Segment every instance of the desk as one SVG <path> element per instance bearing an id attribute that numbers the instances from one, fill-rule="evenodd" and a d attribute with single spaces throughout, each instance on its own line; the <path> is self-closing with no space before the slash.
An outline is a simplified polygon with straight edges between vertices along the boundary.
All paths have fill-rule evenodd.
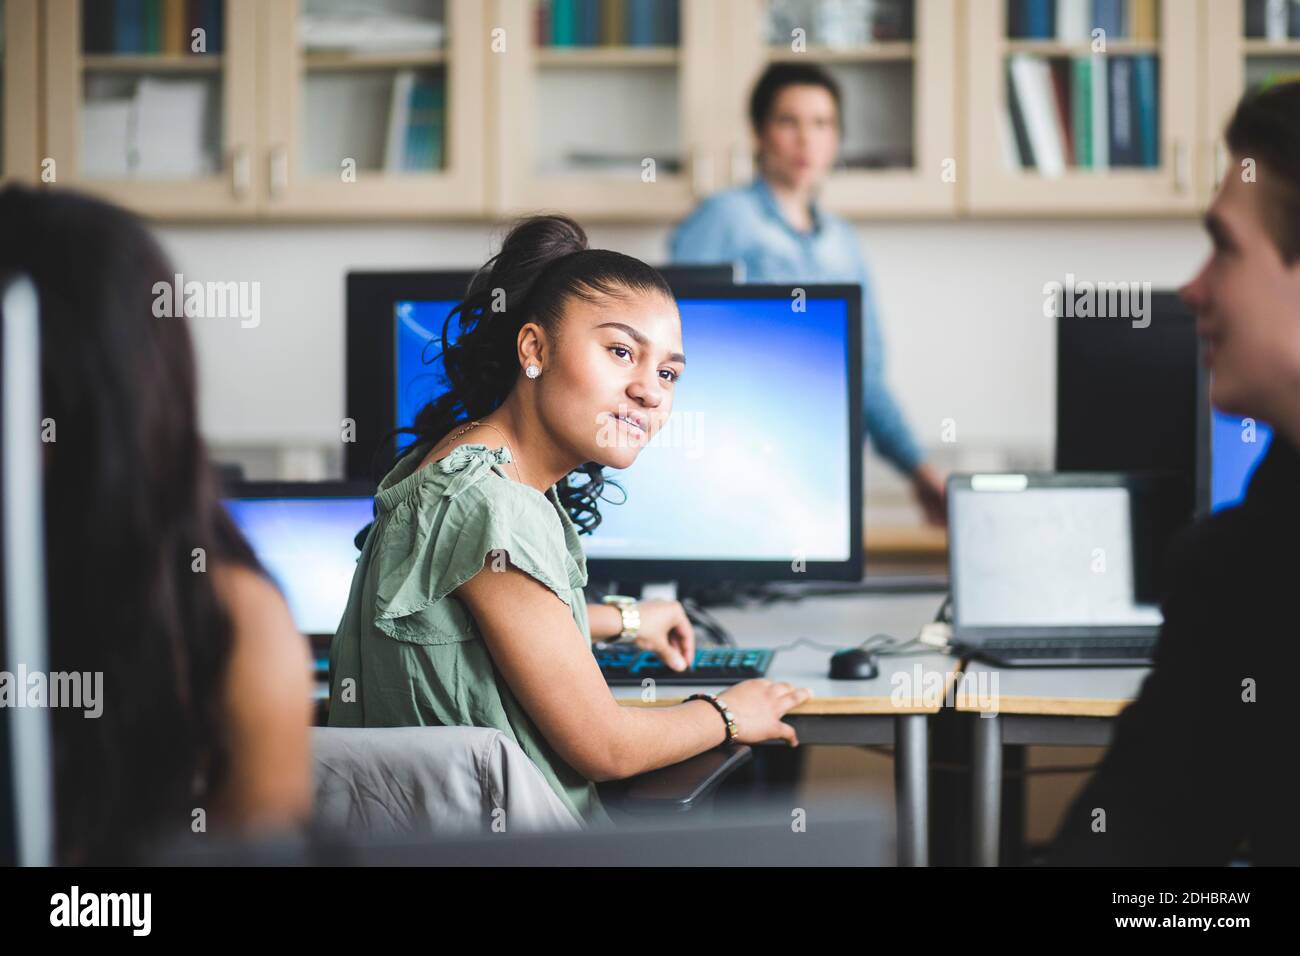
<path id="1" fill-rule="evenodd" d="M 960 663 L 954 658 L 939 654 L 880 659 L 880 676 L 868 681 L 831 681 L 828 676 L 830 649 L 804 645 L 777 653 L 766 676 L 810 689 L 815 697 L 788 713 L 785 719 L 796 729 L 801 745 L 894 745 L 899 865 L 926 865 L 928 861 L 928 717 L 940 711 Z M 813 597 L 755 607 L 710 609 L 712 614 L 729 630 L 740 646 L 779 647 L 803 638 L 827 645 L 854 646 L 879 631 L 908 639 L 933 618 L 943 598 L 934 594 L 881 594 Z M 696 692 L 718 691 L 719 687 L 665 685 L 652 703 L 642 701 L 639 686 L 612 687 L 621 704 L 632 706 L 668 706 Z"/>
<path id="2" fill-rule="evenodd" d="M 983 866 L 997 866 L 1001 817 L 1002 745 L 1108 746 L 1112 736 L 1114 719 L 1137 695 L 1150 668 L 1001 668 L 980 662 L 968 662 L 953 694 L 957 711 L 981 714 L 975 722 L 972 775 L 973 791 L 973 863 Z"/>

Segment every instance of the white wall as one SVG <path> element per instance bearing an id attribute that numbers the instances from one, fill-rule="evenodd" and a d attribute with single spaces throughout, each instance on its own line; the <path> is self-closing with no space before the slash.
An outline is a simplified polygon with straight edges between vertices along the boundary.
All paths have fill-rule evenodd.
<path id="1" fill-rule="evenodd" d="M 1042 316 L 1043 284 L 1073 273 L 1080 279 L 1150 281 L 1155 288 L 1175 286 L 1190 276 L 1209 248 L 1196 221 L 1030 223 L 1024 222 L 898 223 L 863 225 L 859 232 L 875 276 L 887 349 L 887 374 L 924 447 L 939 447 L 941 421 L 952 417 L 957 423 L 957 446 L 937 448 L 939 463 L 964 467 L 1049 466 L 1054 438 L 1054 323 Z M 201 377 L 201 412 L 206 433 L 217 451 L 255 461 L 284 477 L 322 477 L 337 467 L 340 419 L 344 417 L 344 276 L 350 268 L 455 268 L 477 266 L 493 252 L 501 231 L 485 225 L 165 226 L 158 231 L 187 279 L 261 282 L 261 325 L 245 329 L 232 319 L 193 320 Z M 666 227 L 594 226 L 589 230 L 593 245 L 614 248 L 656 263 L 665 260 Z M 888 494 L 900 487 L 886 469 L 871 467 L 872 494 Z"/>

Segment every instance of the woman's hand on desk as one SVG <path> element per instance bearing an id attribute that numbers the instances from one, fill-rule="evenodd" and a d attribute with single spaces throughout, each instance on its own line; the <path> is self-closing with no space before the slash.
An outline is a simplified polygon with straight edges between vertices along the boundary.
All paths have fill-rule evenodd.
<path id="1" fill-rule="evenodd" d="M 676 600 L 651 599 L 638 602 L 641 622 L 635 642 L 638 648 L 656 653 L 673 670 L 683 670 L 694 662 L 695 638 L 693 628 L 682 605 Z"/>
<path id="2" fill-rule="evenodd" d="M 797 736 L 792 726 L 781 720 L 782 715 L 813 697 L 808 688 L 797 688 L 786 682 L 776 682 L 766 679 L 752 679 L 740 683 L 718 694 L 735 718 L 737 733 L 736 742 L 750 744 L 776 739 L 785 739 L 791 747 L 798 746 Z"/>

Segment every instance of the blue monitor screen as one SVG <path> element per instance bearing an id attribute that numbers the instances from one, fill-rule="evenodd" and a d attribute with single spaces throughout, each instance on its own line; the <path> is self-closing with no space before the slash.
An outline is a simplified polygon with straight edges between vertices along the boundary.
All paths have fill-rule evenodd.
<path id="1" fill-rule="evenodd" d="M 395 374 L 397 426 L 410 427 L 420 409 L 445 391 L 448 386 L 439 357 L 443 325 L 449 313 L 458 303 L 454 301 L 400 302 L 395 305 L 396 334 L 395 339 Z M 413 440 L 413 435 L 403 434 L 398 437 L 398 449 L 406 448 Z M 454 320 L 448 331 L 454 342 L 456 326 Z"/>
<path id="2" fill-rule="evenodd" d="M 359 554 L 354 542 L 356 534 L 373 519 L 373 499 L 369 497 L 326 497 L 318 498 L 253 498 L 227 499 L 225 503 L 233 519 L 251 545 L 253 551 L 283 592 L 297 627 L 304 634 L 334 634 L 342 617 Z"/>
<path id="3" fill-rule="evenodd" d="M 1268 448 L 1272 434 L 1271 428 L 1266 424 L 1215 410 L 1213 414 L 1211 486 L 1212 511 L 1216 511 L 1239 503 L 1243 498 L 1251 476 Z"/>
<path id="4" fill-rule="evenodd" d="M 627 471 L 605 470 L 627 492 L 626 504 L 618 490 L 608 487 L 601 505 L 602 524 L 583 541 L 588 557 L 602 559 L 848 561 L 851 498 L 849 434 L 849 312 L 844 300 L 808 298 L 805 312 L 793 314 L 789 296 L 778 298 L 679 299 L 687 364 L 676 390 L 671 418 Z M 409 424 L 420 407 L 438 394 L 442 363 L 428 364 L 441 346 L 424 347 L 430 335 L 440 336 L 442 322 L 453 302 L 403 302 L 396 304 L 398 424 Z"/>

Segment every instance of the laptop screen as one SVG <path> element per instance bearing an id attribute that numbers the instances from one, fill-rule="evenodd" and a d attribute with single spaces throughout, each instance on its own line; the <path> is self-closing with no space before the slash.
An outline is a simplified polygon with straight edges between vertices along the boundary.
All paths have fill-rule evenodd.
<path id="1" fill-rule="evenodd" d="M 974 476 L 968 485 L 953 483 L 951 509 L 951 561 L 955 627 L 960 631 L 969 628 L 1102 627 L 1158 626 L 1163 620 L 1158 605 L 1137 600 L 1130 490 L 1124 487 L 1025 487 L 1020 490 L 979 490 L 980 477 L 1010 478 L 1016 476 Z"/>

